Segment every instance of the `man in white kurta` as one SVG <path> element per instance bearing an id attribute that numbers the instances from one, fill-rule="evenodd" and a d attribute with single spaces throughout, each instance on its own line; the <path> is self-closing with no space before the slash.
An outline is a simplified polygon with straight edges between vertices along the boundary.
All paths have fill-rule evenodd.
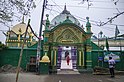
<path id="1" fill-rule="evenodd" d="M 113 57 L 109 57 L 109 61 L 108 61 L 110 73 L 112 78 L 113 77 L 115 76 L 114 70 L 115 66 L 115 60 L 111 58 Z"/>

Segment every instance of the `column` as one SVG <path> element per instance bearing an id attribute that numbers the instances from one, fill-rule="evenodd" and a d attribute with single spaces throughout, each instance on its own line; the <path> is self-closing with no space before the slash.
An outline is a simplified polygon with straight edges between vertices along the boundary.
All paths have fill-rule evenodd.
<path id="1" fill-rule="evenodd" d="M 60 69 L 61 65 L 61 60 L 62 48 L 60 47 L 58 47 L 58 51 L 57 64 L 57 68 Z"/>
<path id="2" fill-rule="evenodd" d="M 88 68 L 92 68 L 92 64 L 91 51 L 92 47 L 88 46 L 86 48 L 86 67 Z"/>
<path id="3" fill-rule="evenodd" d="M 51 67 L 53 65 L 54 57 L 53 58 L 54 54 L 54 51 L 52 49 L 51 54 Z"/>
<path id="4" fill-rule="evenodd" d="M 76 48 L 74 48 L 71 50 L 72 56 L 72 61 L 73 69 L 76 69 L 77 59 L 76 52 Z"/>
<path id="5" fill-rule="evenodd" d="M 54 50 L 54 66 L 56 66 L 56 50 Z"/>
<path id="6" fill-rule="evenodd" d="M 81 62 L 82 56 L 81 55 L 81 51 L 79 51 L 79 66 L 81 66 Z"/>
<path id="7" fill-rule="evenodd" d="M 83 60 L 85 60 L 84 55 L 84 50 L 82 53 L 82 57 L 83 61 L 82 62 L 82 66 L 86 66 L 84 64 L 85 61 Z"/>
<path id="8" fill-rule="evenodd" d="M 20 33 L 18 36 L 18 47 L 20 47 Z"/>

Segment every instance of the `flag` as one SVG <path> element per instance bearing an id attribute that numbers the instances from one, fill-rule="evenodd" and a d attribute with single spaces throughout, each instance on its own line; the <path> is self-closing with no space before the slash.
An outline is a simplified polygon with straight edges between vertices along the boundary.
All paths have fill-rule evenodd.
<path id="1" fill-rule="evenodd" d="M 117 35 L 120 33 L 118 28 L 116 24 L 115 34 L 115 38 L 116 40 Z"/>
<path id="2" fill-rule="evenodd" d="M 108 52 L 109 50 L 109 46 L 107 36 L 106 38 L 106 48 Z"/>

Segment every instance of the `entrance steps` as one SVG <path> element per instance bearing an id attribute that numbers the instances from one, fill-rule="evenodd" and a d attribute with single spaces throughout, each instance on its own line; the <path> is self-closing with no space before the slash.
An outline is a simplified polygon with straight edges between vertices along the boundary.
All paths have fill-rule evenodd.
<path id="1" fill-rule="evenodd" d="M 61 60 L 61 69 L 73 69 L 72 66 L 72 61 L 71 59 L 69 65 L 68 66 L 66 60 Z"/>
<path id="2" fill-rule="evenodd" d="M 61 65 L 60 69 L 57 70 L 57 74 L 80 74 L 77 69 L 73 69 L 72 62 L 72 61 L 71 59 L 69 64 L 68 66 L 66 60 L 61 60 Z"/>
<path id="3" fill-rule="evenodd" d="M 57 74 L 81 74 L 77 71 L 79 70 L 74 69 L 76 70 L 72 69 L 59 69 L 57 72 Z"/>

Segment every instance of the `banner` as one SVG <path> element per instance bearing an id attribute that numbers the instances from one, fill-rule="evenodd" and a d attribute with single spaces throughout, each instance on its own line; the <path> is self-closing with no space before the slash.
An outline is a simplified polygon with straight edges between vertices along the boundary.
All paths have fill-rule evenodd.
<path id="1" fill-rule="evenodd" d="M 111 57 L 112 57 L 113 60 L 114 58 L 115 62 L 120 62 L 120 57 L 118 55 L 111 53 L 104 56 L 104 62 L 108 62 L 110 56 Z"/>

